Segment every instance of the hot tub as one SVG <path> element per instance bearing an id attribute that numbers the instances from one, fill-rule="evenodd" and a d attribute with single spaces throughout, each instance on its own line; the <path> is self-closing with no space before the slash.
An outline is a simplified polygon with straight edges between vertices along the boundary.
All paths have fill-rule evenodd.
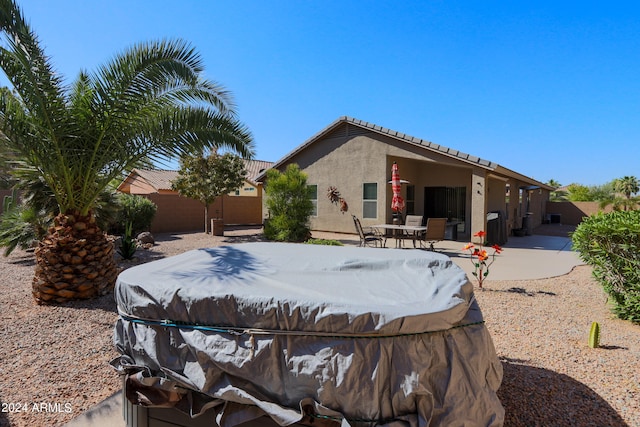
<path id="1" fill-rule="evenodd" d="M 276 243 L 247 243 L 192 251 L 125 270 L 120 275 L 115 289 L 119 315 L 113 339 L 121 355 L 112 363 L 125 376 L 125 394 L 133 405 L 169 408 L 197 418 L 208 417 L 214 425 L 233 426 L 261 418 L 283 426 L 312 422 L 347 426 L 376 425 L 434 426 L 439 425 L 498 426 L 503 424 L 504 411 L 496 395 L 502 379 L 502 368 L 466 274 L 445 255 L 417 250 L 360 248 Z"/>

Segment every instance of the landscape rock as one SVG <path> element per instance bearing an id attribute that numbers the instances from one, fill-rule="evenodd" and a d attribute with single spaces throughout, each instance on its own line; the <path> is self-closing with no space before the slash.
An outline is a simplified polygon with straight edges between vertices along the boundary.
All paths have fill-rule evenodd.
<path id="1" fill-rule="evenodd" d="M 138 242 L 144 245 L 147 244 L 155 244 L 155 240 L 153 236 L 150 232 L 143 232 L 139 234 L 138 234 L 137 238 Z"/>

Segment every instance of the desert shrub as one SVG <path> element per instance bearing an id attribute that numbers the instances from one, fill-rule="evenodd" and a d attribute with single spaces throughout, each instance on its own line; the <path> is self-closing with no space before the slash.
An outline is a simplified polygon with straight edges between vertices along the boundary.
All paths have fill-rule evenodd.
<path id="1" fill-rule="evenodd" d="M 156 213 L 157 208 L 156 204 L 143 196 L 121 193 L 117 198 L 120 208 L 116 218 L 114 226 L 111 228 L 113 232 L 120 234 L 124 233 L 126 224 L 131 223 L 132 228 L 131 233 L 135 236 L 140 232 L 149 230 L 153 219 Z"/>
<path id="2" fill-rule="evenodd" d="M 130 222 L 126 224 L 124 234 L 121 239 L 117 252 L 121 255 L 123 259 L 128 260 L 132 260 L 137 250 L 137 245 L 135 240 L 132 235 L 132 223 Z"/>
<path id="3" fill-rule="evenodd" d="M 594 277 L 600 282 L 613 304 L 613 310 L 619 318 L 640 324 L 640 210 L 631 211 L 616 211 L 609 213 L 601 213 L 584 219 L 572 235 L 573 248 L 578 251 L 582 260 L 593 267 Z"/>
<path id="4" fill-rule="evenodd" d="M 274 168 L 268 171 L 265 189 L 266 197 L 266 205 L 269 212 L 269 219 L 265 224 L 264 234 L 267 239 L 279 241 L 298 242 L 303 242 L 309 239 L 311 235 L 308 223 L 314 208 L 307 184 L 307 177 L 296 164 L 290 164 L 283 174 Z"/>

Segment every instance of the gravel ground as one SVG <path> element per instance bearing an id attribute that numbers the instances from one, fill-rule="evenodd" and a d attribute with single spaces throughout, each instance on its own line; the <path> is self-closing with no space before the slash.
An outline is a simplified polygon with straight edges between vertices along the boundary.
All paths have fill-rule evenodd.
<path id="1" fill-rule="evenodd" d="M 550 279 L 526 281 L 486 281 L 486 290 L 476 294 L 504 368 L 504 379 L 498 394 L 506 410 L 506 426 L 640 426 L 640 326 L 613 319 L 607 307 L 605 294 L 593 280 L 589 266 L 579 266 L 567 275 Z M 0 426 L 60 426 L 119 390 L 121 382 L 108 362 L 117 355 L 112 344 L 112 332 L 117 313 L 112 296 L 60 306 L 36 306 L 31 295 L 31 281 L 35 259 L 31 253 L 16 250 L 9 258 L 0 257 L 0 404 Z M 224 237 L 214 237 L 202 234 L 157 235 L 155 247 L 137 252 L 140 258 L 133 263 L 121 263 L 122 268 L 159 258 L 174 255 L 188 249 L 257 240 L 259 229 L 228 231 Z M 591 349 L 586 345 L 591 321 L 601 322 L 601 348 Z"/>

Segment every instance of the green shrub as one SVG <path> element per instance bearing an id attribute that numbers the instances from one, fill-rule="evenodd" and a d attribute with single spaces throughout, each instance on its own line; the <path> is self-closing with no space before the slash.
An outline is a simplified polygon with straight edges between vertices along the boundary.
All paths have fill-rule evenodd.
<path id="1" fill-rule="evenodd" d="M 118 195 L 118 203 L 120 207 L 114 227 L 112 229 L 115 233 L 120 234 L 124 233 L 126 224 L 131 223 L 132 227 L 131 233 L 134 236 L 143 231 L 149 231 L 151 223 L 156 213 L 157 207 L 152 201 L 142 196 L 122 193 Z"/>
<path id="2" fill-rule="evenodd" d="M 345 246 L 340 241 L 332 239 L 316 239 L 312 238 L 304 242 L 307 244 L 323 245 L 334 246 Z"/>
<path id="3" fill-rule="evenodd" d="M 632 211 L 616 211 L 606 214 L 602 213 L 586 218 L 576 229 L 572 236 L 573 248 L 578 251 L 582 260 L 593 267 L 593 275 L 601 284 L 613 303 L 613 310 L 619 318 L 640 324 L 640 210 Z"/>
<path id="4" fill-rule="evenodd" d="M 274 168 L 268 171 L 265 189 L 266 195 L 266 205 L 269 211 L 269 219 L 265 223 L 264 233 L 266 238 L 271 240 L 293 242 L 303 242 L 309 239 L 311 235 L 308 223 L 314 207 L 310 198 L 309 189 L 306 183 L 307 177 L 296 164 L 290 164 L 283 174 Z"/>
<path id="5" fill-rule="evenodd" d="M 0 247 L 5 247 L 4 256 L 7 256 L 18 247 L 22 249 L 26 249 L 35 247 L 38 241 L 45 236 L 48 228 L 53 222 L 52 217 L 41 211 L 37 211 L 32 207 L 22 204 L 20 204 L 12 207 L 0 215 Z"/>

